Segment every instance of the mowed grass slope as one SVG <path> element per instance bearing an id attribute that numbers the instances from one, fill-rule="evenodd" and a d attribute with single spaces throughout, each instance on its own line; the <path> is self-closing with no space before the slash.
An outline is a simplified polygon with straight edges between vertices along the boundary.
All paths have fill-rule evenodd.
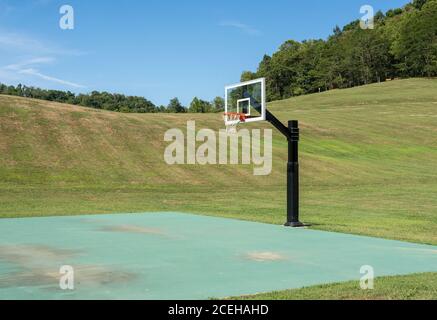
<path id="1" fill-rule="evenodd" d="M 185 128 L 187 120 L 196 120 L 197 128 L 223 129 L 221 115 L 120 114 L 16 97 L 0 96 L 0 217 L 14 217 L 124 212 L 169 211 L 181 211 L 214 215 L 279 224 L 285 223 L 285 179 L 287 144 L 282 136 L 274 130 L 274 167 L 271 176 L 254 177 L 250 166 L 190 165 L 169 167 L 162 157 L 168 143 L 164 142 L 164 133 L 171 128 Z M 414 79 L 396 81 L 345 90 L 338 90 L 271 103 L 269 109 L 283 121 L 299 119 L 302 128 L 301 151 L 302 219 L 319 229 L 383 237 L 437 245 L 437 80 Z M 246 128 L 271 128 L 268 123 L 247 125 Z"/>
<path id="2" fill-rule="evenodd" d="M 437 273 L 425 273 L 423 274 L 416 274 L 404 276 L 385 277 L 375 278 L 374 290 L 362 290 L 358 281 L 354 281 L 309 287 L 298 289 L 259 294 L 251 296 L 240 297 L 237 299 L 246 300 L 437 300 Z"/>

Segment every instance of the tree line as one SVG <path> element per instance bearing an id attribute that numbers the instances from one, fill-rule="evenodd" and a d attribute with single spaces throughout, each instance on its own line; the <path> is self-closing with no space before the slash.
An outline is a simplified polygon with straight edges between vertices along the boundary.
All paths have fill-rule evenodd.
<path id="1" fill-rule="evenodd" d="M 131 113 L 203 113 L 224 112 L 224 99 L 220 97 L 216 97 L 212 102 L 206 101 L 195 97 L 188 107 L 183 106 L 178 98 L 171 99 L 167 106 L 157 106 L 150 101 L 143 97 L 135 96 L 128 96 L 121 94 L 94 91 L 88 94 L 75 94 L 69 91 L 49 90 L 26 86 L 20 84 L 16 86 L 9 86 L 0 83 L 0 94 L 10 95 L 44 100 L 81 106 L 118 112 Z"/>
<path id="2" fill-rule="evenodd" d="M 359 20 L 354 21 L 342 28 L 336 27 L 327 40 L 310 40 L 299 42 L 291 40 L 287 41 L 271 56 L 265 54 L 256 72 L 246 71 L 242 73 L 241 80 L 246 81 L 262 77 L 267 79 L 267 97 L 269 101 L 284 99 L 299 95 L 324 91 L 341 88 L 348 88 L 397 78 L 418 77 L 437 77 L 437 0 L 415 0 L 402 8 L 390 10 L 386 13 L 376 12 L 374 19 L 374 29 L 361 29 Z"/>
<path id="3" fill-rule="evenodd" d="M 262 77 L 266 78 L 267 101 L 271 101 L 284 99 L 295 96 L 341 88 L 347 88 L 404 77 L 437 77 L 437 0 L 414 0 L 402 8 L 394 9 L 385 12 L 377 12 L 374 18 L 374 29 L 361 29 L 359 20 L 354 21 L 341 28 L 337 26 L 327 40 L 286 41 L 272 56 L 265 55 L 260 63 L 256 72 L 244 71 L 241 76 L 242 82 Z M 195 97 L 189 106 L 183 106 L 177 98 L 172 99 L 167 106 L 157 106 L 145 98 L 141 97 L 94 91 L 89 94 L 75 94 L 69 91 L 47 90 L 19 85 L 15 87 L 0 84 L 0 93 L 59 102 L 106 110 L 121 112 L 148 113 L 166 112 L 171 113 L 200 113 L 223 112 L 225 101 L 220 96 L 210 102 Z"/>

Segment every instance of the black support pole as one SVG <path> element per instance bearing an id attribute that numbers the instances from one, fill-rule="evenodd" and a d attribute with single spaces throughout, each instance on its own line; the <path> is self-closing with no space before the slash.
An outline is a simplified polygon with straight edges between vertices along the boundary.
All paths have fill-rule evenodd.
<path id="1" fill-rule="evenodd" d="M 287 221 L 285 226 L 296 227 L 302 227 L 305 225 L 299 221 L 299 158 L 298 147 L 300 135 L 298 121 L 289 121 L 288 128 L 291 134 L 290 138 L 288 140 L 288 153 L 287 176 Z"/>
<path id="2" fill-rule="evenodd" d="M 287 221 L 285 226 L 292 227 L 304 227 L 305 225 L 299 221 L 299 156 L 298 147 L 300 135 L 298 121 L 289 121 L 288 128 L 266 109 L 266 119 L 286 137 L 288 141 L 288 153 L 287 176 Z"/>

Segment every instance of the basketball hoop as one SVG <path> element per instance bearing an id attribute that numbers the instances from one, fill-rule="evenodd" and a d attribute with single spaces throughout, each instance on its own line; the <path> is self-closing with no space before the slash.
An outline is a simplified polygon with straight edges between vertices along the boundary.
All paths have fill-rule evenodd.
<path id="1" fill-rule="evenodd" d="M 244 123 L 246 120 L 246 115 L 242 113 L 227 112 L 229 113 L 224 113 L 224 119 L 226 126 L 226 130 L 228 134 L 236 134 L 237 132 L 237 128 L 240 123 Z"/>

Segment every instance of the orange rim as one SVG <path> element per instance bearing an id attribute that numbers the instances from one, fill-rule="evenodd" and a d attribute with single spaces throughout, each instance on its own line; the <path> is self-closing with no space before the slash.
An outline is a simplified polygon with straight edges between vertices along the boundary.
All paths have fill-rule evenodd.
<path id="1" fill-rule="evenodd" d="M 239 117 L 239 119 L 241 122 L 245 122 L 246 120 L 246 115 L 242 113 L 228 112 L 229 113 L 224 113 L 224 116 L 232 116 Z"/>

